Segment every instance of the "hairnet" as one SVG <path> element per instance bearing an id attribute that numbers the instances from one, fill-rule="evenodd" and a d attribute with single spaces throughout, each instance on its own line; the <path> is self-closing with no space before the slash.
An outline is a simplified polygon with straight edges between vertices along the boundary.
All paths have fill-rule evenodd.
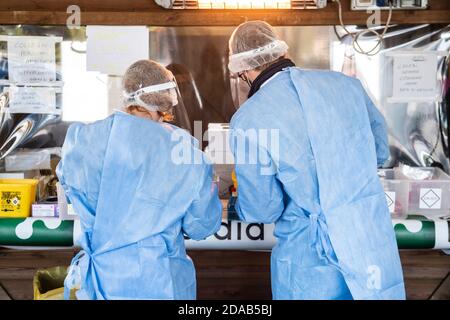
<path id="1" fill-rule="evenodd" d="M 255 69 L 276 60 L 286 54 L 289 47 L 284 41 L 280 40 L 275 32 L 274 28 L 264 21 L 251 21 L 242 24 L 237 27 L 231 36 L 229 42 L 229 47 L 230 53 L 228 66 L 230 71 L 235 74 L 243 71 Z"/>
<path id="2" fill-rule="evenodd" d="M 177 86 L 173 74 L 163 66 L 158 63 L 151 60 L 139 60 L 131 65 L 126 71 L 122 82 L 125 108 L 132 105 L 141 106 L 151 111 L 159 111 L 164 112 L 168 111 L 178 103 L 177 96 Z"/>

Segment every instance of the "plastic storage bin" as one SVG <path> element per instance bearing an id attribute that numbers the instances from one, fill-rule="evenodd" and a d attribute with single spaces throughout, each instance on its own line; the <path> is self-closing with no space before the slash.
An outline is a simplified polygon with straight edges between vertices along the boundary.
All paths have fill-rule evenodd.
<path id="1" fill-rule="evenodd" d="M 415 215 L 438 216 L 450 213 L 450 177 L 444 172 L 438 168 L 410 168 L 404 171 L 402 168 L 379 170 L 379 174 L 385 191 L 387 201 L 393 218 L 403 219 L 410 215 Z"/>
<path id="2" fill-rule="evenodd" d="M 430 174 L 429 178 L 422 180 L 408 180 L 409 184 L 409 208 L 408 210 L 409 214 L 421 214 L 429 216 L 446 214 L 450 213 L 450 177 L 439 168 L 425 168 L 423 172 L 429 172 Z M 399 169 L 395 176 L 402 179 L 408 179 Z"/>
<path id="3" fill-rule="evenodd" d="M 31 207 L 36 197 L 36 190 L 39 180 L 33 179 L 0 179 L 0 218 L 18 218 L 31 216 Z"/>
<path id="4" fill-rule="evenodd" d="M 393 169 L 383 169 L 378 172 L 381 179 L 382 184 L 384 188 L 386 199 L 392 218 L 399 219 L 405 219 L 408 215 L 409 185 L 407 181 L 395 179 L 395 173 Z"/>

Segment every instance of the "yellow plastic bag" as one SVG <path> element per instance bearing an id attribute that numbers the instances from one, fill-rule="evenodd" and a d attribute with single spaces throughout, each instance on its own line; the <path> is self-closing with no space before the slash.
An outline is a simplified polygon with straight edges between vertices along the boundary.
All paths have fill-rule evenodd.
<path id="1" fill-rule="evenodd" d="M 64 281 L 67 274 L 68 267 L 57 266 L 52 268 L 38 270 L 35 275 L 33 280 L 33 284 L 34 300 L 64 300 Z M 75 294 L 76 290 L 71 290 L 70 296 L 70 300 L 76 300 Z"/>

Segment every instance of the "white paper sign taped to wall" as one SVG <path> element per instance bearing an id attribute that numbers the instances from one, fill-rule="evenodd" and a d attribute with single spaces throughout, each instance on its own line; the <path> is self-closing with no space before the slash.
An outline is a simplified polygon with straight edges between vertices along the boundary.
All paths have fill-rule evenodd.
<path id="1" fill-rule="evenodd" d="M 11 82 L 26 83 L 45 82 L 56 81 L 55 51 L 55 38 L 51 37 L 37 36 L 7 36 L 8 60 L 8 65 L 9 81 Z"/>
<path id="2" fill-rule="evenodd" d="M 56 106 L 56 93 L 60 92 L 60 88 L 48 87 L 17 87 L 13 86 L 5 89 L 9 94 L 10 101 L 9 106 L 9 113 L 30 113 L 51 114 L 60 113 L 60 110 Z"/>
<path id="3" fill-rule="evenodd" d="M 97 71 L 111 75 L 123 75 L 128 67 L 137 60 L 145 59 L 149 59 L 149 32 L 147 26 L 87 26 L 86 32 L 87 34 L 87 71 Z"/>
<path id="4" fill-rule="evenodd" d="M 393 72 L 393 94 L 391 98 L 389 98 L 390 102 L 426 101 L 430 101 L 436 100 L 438 96 L 437 87 L 437 78 L 438 56 L 436 53 L 413 53 L 409 54 L 402 54 L 394 55 Z"/>

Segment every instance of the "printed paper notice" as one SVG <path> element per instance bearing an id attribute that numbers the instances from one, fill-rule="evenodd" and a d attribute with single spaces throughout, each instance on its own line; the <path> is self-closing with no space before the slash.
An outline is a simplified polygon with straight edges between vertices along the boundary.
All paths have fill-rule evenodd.
<path id="1" fill-rule="evenodd" d="M 8 64 L 9 80 L 13 82 L 26 83 L 56 81 L 55 52 L 55 43 L 54 39 L 49 37 L 27 36 L 12 36 L 8 38 L 7 46 L 8 48 Z"/>
<path id="2" fill-rule="evenodd" d="M 56 108 L 56 88 L 38 87 L 9 87 L 10 103 L 9 107 L 11 113 L 38 113 L 45 114 L 49 113 L 51 114 L 58 113 L 58 110 Z"/>
<path id="3" fill-rule="evenodd" d="M 87 26 L 87 71 L 96 71 L 110 75 L 123 75 L 128 67 L 137 60 L 145 59 L 149 59 L 149 32 L 147 27 L 143 26 Z"/>

